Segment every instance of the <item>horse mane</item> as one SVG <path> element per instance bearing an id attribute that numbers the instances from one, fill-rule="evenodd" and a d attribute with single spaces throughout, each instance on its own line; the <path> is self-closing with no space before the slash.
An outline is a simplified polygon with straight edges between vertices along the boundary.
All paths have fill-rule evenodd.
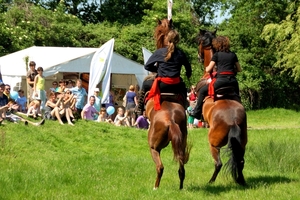
<path id="1" fill-rule="evenodd" d="M 166 37 L 169 32 L 169 31 L 173 29 L 173 24 L 172 19 L 168 20 L 169 19 L 165 19 L 159 20 L 158 18 L 156 29 L 155 27 L 154 37 L 156 41 L 156 47 L 157 49 L 161 48 L 165 46 L 167 46 L 167 42 L 165 41 Z"/>

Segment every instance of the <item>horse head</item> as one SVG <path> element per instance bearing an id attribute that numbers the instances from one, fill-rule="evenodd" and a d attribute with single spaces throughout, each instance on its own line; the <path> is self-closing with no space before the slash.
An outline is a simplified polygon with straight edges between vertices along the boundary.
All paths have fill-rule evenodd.
<path id="1" fill-rule="evenodd" d="M 211 32 L 211 31 L 204 30 L 200 29 L 200 31 L 197 36 L 196 38 L 198 43 L 198 56 L 199 62 L 203 62 L 204 66 L 204 68 L 208 66 L 215 51 L 214 51 L 212 43 L 213 40 L 216 36 L 216 30 Z M 205 79 L 209 78 L 209 74 L 205 72 L 202 78 L 206 78 Z"/>
<path id="2" fill-rule="evenodd" d="M 204 30 L 200 29 L 200 31 L 197 36 L 198 48 L 198 57 L 199 61 L 204 62 L 205 62 L 204 53 L 205 53 L 204 50 L 213 50 L 212 45 L 212 41 L 216 36 L 216 30 L 211 32 L 211 31 Z M 210 58 L 208 62 L 208 63 L 210 62 Z M 207 66 L 208 64 L 207 65 L 204 66 Z"/>
<path id="3" fill-rule="evenodd" d="M 158 49 L 168 45 L 167 40 L 166 42 L 166 37 L 169 32 L 169 31 L 173 29 L 173 24 L 172 19 L 168 20 L 168 19 L 157 20 L 157 25 L 155 29 L 154 36 L 154 37 L 156 41 L 156 48 Z"/>

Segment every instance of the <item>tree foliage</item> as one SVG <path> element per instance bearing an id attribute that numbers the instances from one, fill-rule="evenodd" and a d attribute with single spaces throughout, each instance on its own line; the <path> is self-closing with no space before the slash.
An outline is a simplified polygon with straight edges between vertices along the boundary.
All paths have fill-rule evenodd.
<path id="1" fill-rule="evenodd" d="M 296 84 L 287 79 L 287 73 L 280 74 L 280 70 L 274 67 L 277 58 L 274 53 L 274 49 L 262 38 L 260 36 L 265 25 L 276 22 L 277 23 L 284 19 L 288 12 L 287 8 L 288 4 L 288 1 L 276 0 L 275 1 L 263 0 L 258 1 L 252 0 L 246 0 L 236 1 L 227 1 L 227 4 L 231 4 L 232 9 L 230 13 L 232 17 L 219 26 L 219 34 L 221 34 L 229 36 L 232 42 L 232 49 L 238 54 L 239 60 L 243 68 L 243 72 L 238 77 L 243 96 L 243 99 L 248 108 L 276 107 L 280 106 L 287 107 L 292 106 L 291 101 L 287 101 L 285 98 L 278 98 L 279 96 L 283 96 L 285 90 L 294 91 L 296 88 Z"/>
<path id="2" fill-rule="evenodd" d="M 291 77 L 294 77 L 295 81 L 300 81 L 300 62 L 298 56 L 300 52 L 299 48 L 300 38 L 300 10 L 299 3 L 293 2 L 289 7 L 290 14 L 288 14 L 286 18 L 279 23 L 271 23 L 265 26 L 262 35 L 262 39 L 263 37 L 274 50 L 275 48 L 276 61 L 274 65 L 277 68 L 283 73 L 290 72 Z"/>
<path id="3" fill-rule="evenodd" d="M 238 74 L 243 102 L 247 109 L 253 109 L 271 107 L 280 107 L 291 108 L 300 103 L 297 97 L 299 88 L 300 68 L 300 62 L 297 58 L 299 38 L 299 1 L 292 2 L 288 0 L 206 0 L 208 1 L 198 0 L 187 1 L 179 0 L 174 2 L 172 13 L 174 26 L 181 36 L 179 46 L 187 55 L 192 64 L 193 74 L 191 79 L 187 80 L 183 69 L 182 75 L 187 85 L 196 84 L 203 73 L 203 65 L 197 62 L 197 45 L 195 38 L 200 28 L 214 30 L 217 26 L 217 34 L 229 36 L 231 43 L 231 49 L 236 52 L 244 72 Z M 22 0 L 0 0 L 0 55 L 5 55 L 32 46 L 99 47 L 110 39 L 115 37 L 115 51 L 137 62 L 143 63 L 142 46 L 151 51 L 155 51 L 153 33 L 158 19 L 167 18 L 167 0 L 140 0 L 136 1 L 110 0 L 91 1 L 83 0 L 32 0 L 28 1 Z M 215 23 L 216 9 L 229 12 L 229 18 L 220 24 Z"/>

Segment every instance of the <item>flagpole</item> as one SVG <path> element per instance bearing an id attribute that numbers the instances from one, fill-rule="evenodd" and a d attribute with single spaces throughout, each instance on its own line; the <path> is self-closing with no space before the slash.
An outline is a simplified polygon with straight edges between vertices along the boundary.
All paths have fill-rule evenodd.
<path id="1" fill-rule="evenodd" d="M 0 81 L 3 82 L 1 70 L 1 64 L 0 67 Z"/>
<path id="2" fill-rule="evenodd" d="M 168 14 L 168 20 L 171 20 L 172 18 L 172 10 L 173 0 L 167 0 L 167 4 Z"/>

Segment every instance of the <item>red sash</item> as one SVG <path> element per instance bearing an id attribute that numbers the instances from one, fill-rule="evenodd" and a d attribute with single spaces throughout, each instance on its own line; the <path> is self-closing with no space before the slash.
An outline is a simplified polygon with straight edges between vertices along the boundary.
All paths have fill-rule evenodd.
<path id="1" fill-rule="evenodd" d="M 215 74 L 212 79 L 213 80 L 209 83 L 208 90 L 208 95 L 212 98 L 214 99 L 214 94 L 215 96 L 214 89 L 214 83 L 216 82 L 217 78 L 216 79 L 216 74 Z M 225 75 L 234 75 L 234 72 L 229 71 L 225 71 L 218 74 Z"/>
<path id="2" fill-rule="evenodd" d="M 160 94 L 159 81 L 160 81 L 166 84 L 176 84 L 180 83 L 180 77 L 173 78 L 167 77 L 157 77 L 154 81 L 147 97 L 146 100 L 147 102 L 150 98 L 154 97 L 154 109 L 156 110 L 160 110 Z"/>

